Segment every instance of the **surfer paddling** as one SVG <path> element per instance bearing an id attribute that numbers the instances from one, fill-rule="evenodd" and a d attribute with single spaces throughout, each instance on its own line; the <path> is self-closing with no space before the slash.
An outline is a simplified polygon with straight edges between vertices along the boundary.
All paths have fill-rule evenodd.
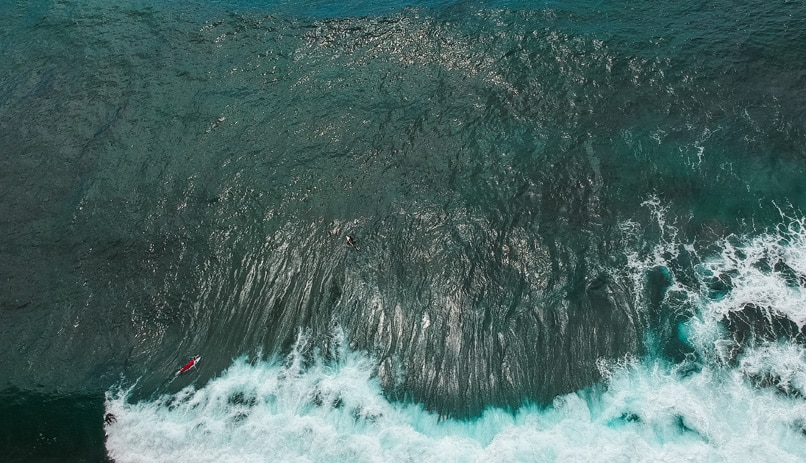
<path id="1" fill-rule="evenodd" d="M 196 355 L 187 363 L 180 369 L 176 372 L 176 376 L 186 372 L 191 369 L 194 368 L 199 361 L 201 356 L 197 355 Z"/>
<path id="2" fill-rule="evenodd" d="M 346 238 L 348 245 L 349 245 L 355 249 L 356 251 L 360 251 L 360 248 L 356 243 L 353 237 L 349 235 Z"/>

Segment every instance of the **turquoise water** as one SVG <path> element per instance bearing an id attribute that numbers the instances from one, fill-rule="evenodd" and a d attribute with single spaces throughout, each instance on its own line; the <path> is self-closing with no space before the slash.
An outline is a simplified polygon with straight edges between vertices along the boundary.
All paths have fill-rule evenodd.
<path id="1" fill-rule="evenodd" d="M 804 191 L 806 13 L 800 2 L 646 4 L 527 2 L 132 2 L 102 3 L 61 1 L 0 4 L 0 151 L 0 227 L 0 362 L 5 456 L 12 460 L 141 461 L 177 460 L 288 461 L 530 461 L 627 460 L 798 461 L 805 450 L 806 405 Z M 196 353 L 203 357 L 197 369 L 176 378 L 174 372 Z M 360 252 L 347 245 L 346 235 L 355 236 Z M 113 413 L 118 420 L 104 426 L 104 413 Z"/>

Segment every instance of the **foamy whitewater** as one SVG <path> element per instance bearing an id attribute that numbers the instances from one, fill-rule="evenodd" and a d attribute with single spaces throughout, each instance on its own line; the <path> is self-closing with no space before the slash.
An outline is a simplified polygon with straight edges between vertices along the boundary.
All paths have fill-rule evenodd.
<path id="1" fill-rule="evenodd" d="M 0 461 L 231 462 L 459 462 L 806 461 L 806 43 L 806 2 L 442 0 L 184 0 L 33 0 L 0 3 L 0 390 Z M 196 369 L 174 375 L 194 354 L 202 357 Z"/>
<path id="2" fill-rule="evenodd" d="M 752 304 L 763 308 L 769 317 L 787 318 L 802 328 L 805 314 L 803 286 L 771 268 L 786 266 L 803 275 L 806 238 L 804 219 L 789 219 L 773 232 L 747 237 L 730 236 L 721 242 L 722 253 L 704 259 L 696 268 L 700 278 L 696 287 L 673 283 L 664 302 L 696 313 L 680 330 L 682 341 L 693 347 L 688 359 L 677 364 L 648 359 L 626 358 L 620 361 L 599 363 L 605 379 L 600 385 L 557 397 L 549 407 L 526 405 L 514 411 L 491 408 L 473 420 L 444 419 L 417 406 L 387 401 L 375 375 L 376 361 L 364 353 L 351 351 L 338 328 L 333 351 L 304 355 L 308 338 L 301 332 L 291 354 L 284 359 L 234 359 L 232 366 L 201 388 L 190 386 L 175 394 L 133 403 L 127 400 L 129 388 L 108 393 L 106 407 L 118 420 L 106 427 L 108 452 L 118 462 L 182 461 L 443 462 L 599 461 L 652 461 L 799 462 L 806 456 L 806 349 L 789 339 L 762 339 L 741 348 L 725 327 L 723 318 L 729 311 Z M 656 199 L 646 202 L 655 212 L 668 238 L 641 258 L 635 254 L 630 270 L 638 277 L 656 268 L 684 245 L 675 241 L 674 229 L 665 223 Z M 714 295 L 714 280 L 732 279 L 732 287 Z"/>

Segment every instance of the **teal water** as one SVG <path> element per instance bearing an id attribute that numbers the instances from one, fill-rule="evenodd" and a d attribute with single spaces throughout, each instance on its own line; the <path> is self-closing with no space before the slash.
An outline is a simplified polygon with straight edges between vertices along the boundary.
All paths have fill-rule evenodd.
<path id="1" fill-rule="evenodd" d="M 388 458 L 429 460 L 446 451 L 458 460 L 573 460 L 607 444 L 595 439 L 576 443 L 572 424 L 612 439 L 606 459 L 647 459 L 688 450 L 715 462 L 741 455 L 747 442 L 769 451 L 762 457 L 796 461 L 804 445 L 803 288 L 806 276 L 803 246 L 806 14 L 799 2 L 679 2 L 674 5 L 534 2 L 182 2 L 41 2 L 0 4 L 0 61 L 0 227 L 0 386 L 11 404 L 2 427 L 26 422 L 2 452 L 12 458 L 95 460 L 107 452 L 118 461 L 165 458 L 190 459 L 182 444 L 202 420 L 222 440 L 206 439 L 205 458 L 265 461 L 277 448 L 246 458 L 234 444 L 281 432 L 287 459 L 364 461 L 389 450 Z M 170 413 L 185 399 L 214 405 L 185 422 Z M 65 438 L 64 419 L 43 420 L 42 409 L 54 409 L 82 424 Z M 184 430 L 164 442 L 144 432 L 168 423 Z M 173 372 L 196 353 L 204 358 L 198 369 L 174 380 Z M 659 411 L 650 396 L 659 388 L 675 401 Z M 749 409 L 731 411 L 720 390 L 741 398 Z M 323 453 L 335 440 L 354 449 L 342 456 Z M 641 439 L 643 454 L 624 453 L 629 440 Z M 103 428 L 103 409 L 114 411 L 119 421 Z M 717 430 L 745 423 L 731 438 Z M 361 251 L 346 246 L 345 236 L 355 236 Z M 306 448 L 311 435 L 330 444 Z M 795 411 L 775 417 L 754 409 Z"/>

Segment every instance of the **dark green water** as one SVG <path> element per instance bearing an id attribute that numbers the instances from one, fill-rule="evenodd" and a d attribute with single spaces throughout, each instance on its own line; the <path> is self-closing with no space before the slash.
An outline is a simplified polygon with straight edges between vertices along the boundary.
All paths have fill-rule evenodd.
<path id="1" fill-rule="evenodd" d="M 723 251 L 723 237 L 766 234 L 788 218 L 801 217 L 806 133 L 806 12 L 799 2 L 681 2 L 671 5 L 519 3 L 346 4 L 93 2 L 45 1 L 0 4 L 0 199 L 0 383 L 8 403 L 0 427 L 15 430 L 3 442 L 12 460 L 65 455 L 94 462 L 103 453 L 103 393 L 119 383 L 137 382 L 132 399 L 146 399 L 218 376 L 240 355 L 286 355 L 302 331 L 310 337 L 309 355 L 332 348 L 335 329 L 342 330 L 350 348 L 373 356 L 384 395 L 393 402 L 422 404 L 439 415 L 473 419 L 490 406 L 513 410 L 525 403 L 548 405 L 558 396 L 601 384 L 600 361 L 628 355 L 677 363 L 710 355 L 695 348 L 678 326 L 703 311 L 694 303 L 675 301 L 675 284 L 694 292 L 701 284 L 698 264 Z M 168 382 L 174 371 L 195 353 L 203 354 L 204 366 L 195 377 Z M 344 244 L 347 234 L 357 237 L 359 253 Z M 797 282 L 800 266 L 788 261 Z"/>
<path id="2" fill-rule="evenodd" d="M 4 461 L 48 461 L 52 462 L 71 461 L 106 461 L 106 453 L 103 448 L 104 440 L 104 432 L 97 420 L 105 415 L 103 401 L 93 394 L 85 396 L 74 395 L 58 397 L 52 394 L 43 395 L 8 388 L 0 397 L 0 411 L 3 418 L 0 422 L 0 431 Z"/>

